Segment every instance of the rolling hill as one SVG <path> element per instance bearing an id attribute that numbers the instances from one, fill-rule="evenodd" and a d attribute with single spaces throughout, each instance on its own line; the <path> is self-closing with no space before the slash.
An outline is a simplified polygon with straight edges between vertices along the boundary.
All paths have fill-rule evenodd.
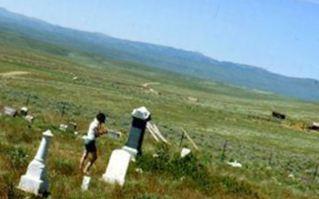
<path id="1" fill-rule="evenodd" d="M 199 53 L 163 46 L 114 38 L 103 34 L 80 31 L 49 24 L 43 21 L 10 12 L 0 7 L 0 44 L 10 45 L 11 42 L 19 43 L 22 48 L 28 48 L 37 49 L 65 56 L 69 56 L 74 51 L 92 56 L 98 56 L 116 61 L 128 61 L 179 73 L 233 85 L 250 89 L 254 89 L 267 91 L 290 97 L 311 101 L 319 101 L 319 82 L 313 79 L 293 78 L 275 74 L 260 68 L 251 66 L 227 62 L 222 62 L 208 57 Z"/>

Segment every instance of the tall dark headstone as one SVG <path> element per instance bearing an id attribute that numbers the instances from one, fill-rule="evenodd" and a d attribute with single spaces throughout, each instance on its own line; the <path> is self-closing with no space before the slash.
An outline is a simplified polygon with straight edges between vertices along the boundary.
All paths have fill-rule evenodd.
<path id="1" fill-rule="evenodd" d="M 145 131 L 147 122 L 151 120 L 151 115 L 149 111 L 144 107 L 139 107 L 141 108 L 134 109 L 132 113 L 132 122 L 128 140 L 126 144 L 125 145 L 124 149 L 128 151 L 134 155 L 141 155 L 142 153 L 142 145 Z"/>

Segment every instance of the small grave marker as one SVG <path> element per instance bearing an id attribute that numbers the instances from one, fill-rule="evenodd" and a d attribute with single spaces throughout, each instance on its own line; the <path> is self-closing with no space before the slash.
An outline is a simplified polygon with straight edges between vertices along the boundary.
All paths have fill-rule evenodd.
<path id="1" fill-rule="evenodd" d="M 234 162 L 228 162 L 227 164 L 235 168 L 241 168 L 242 166 L 242 164 L 238 162 L 237 161 L 236 159 Z"/>
<path id="2" fill-rule="evenodd" d="M 187 148 L 183 148 L 181 151 L 181 155 L 180 153 L 181 158 L 183 158 L 190 154 L 191 153 L 191 149 Z"/>
<path id="3" fill-rule="evenodd" d="M 88 176 L 84 176 L 83 179 L 81 187 L 82 191 L 87 191 L 89 187 L 91 179 L 92 178 Z"/>

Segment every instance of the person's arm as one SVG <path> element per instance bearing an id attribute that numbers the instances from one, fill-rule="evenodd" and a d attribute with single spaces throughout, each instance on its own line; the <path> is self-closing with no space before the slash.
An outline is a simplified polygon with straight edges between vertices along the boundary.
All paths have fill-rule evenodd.
<path id="1" fill-rule="evenodd" d="M 100 136 L 108 133 L 108 129 L 103 125 L 101 125 L 97 127 L 96 130 L 96 137 L 99 137 Z"/>

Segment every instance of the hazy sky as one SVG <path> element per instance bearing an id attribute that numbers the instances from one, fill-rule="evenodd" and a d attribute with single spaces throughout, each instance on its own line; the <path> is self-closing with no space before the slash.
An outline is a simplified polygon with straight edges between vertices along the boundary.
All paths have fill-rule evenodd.
<path id="1" fill-rule="evenodd" d="M 45 20 L 52 23 L 83 30 L 101 32 L 116 37 L 165 45 L 201 52 L 213 58 L 259 66 L 275 72 L 291 76 L 319 78 L 319 0 L 26 0 L 0 0 L 0 6 L 9 10 Z"/>

